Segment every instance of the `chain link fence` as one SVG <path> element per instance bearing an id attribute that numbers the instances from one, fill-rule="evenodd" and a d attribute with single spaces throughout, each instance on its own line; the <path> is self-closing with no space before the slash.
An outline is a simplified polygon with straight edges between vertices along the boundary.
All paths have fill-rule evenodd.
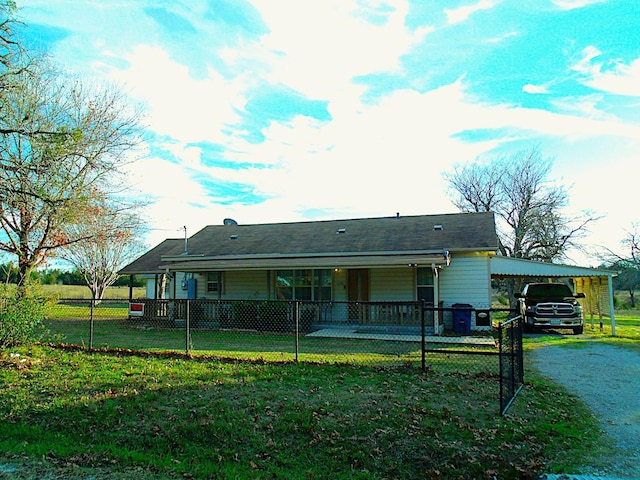
<path id="1" fill-rule="evenodd" d="M 498 331 L 498 342 L 500 346 L 500 411 L 504 415 L 524 384 L 523 344 L 522 337 L 523 327 L 522 316 L 517 316 L 499 324 Z"/>
<path id="2" fill-rule="evenodd" d="M 382 367 L 413 366 L 428 374 L 496 377 L 496 397 L 500 395 L 500 411 L 504 413 L 523 384 L 521 323 L 510 320 L 512 312 L 507 309 L 478 309 L 466 304 L 455 304 L 450 307 L 429 305 L 421 302 L 329 302 L 228 300 L 104 300 L 97 302 L 84 299 L 63 299 L 52 307 L 45 322 L 52 342 L 82 346 L 91 349 L 119 349 L 149 351 L 169 351 L 222 358 L 290 362 L 296 361 L 372 365 Z"/>
<path id="3" fill-rule="evenodd" d="M 224 357 L 290 361 L 296 360 L 341 363 L 366 363 L 383 365 L 416 364 L 425 369 L 459 370 L 473 373 L 484 372 L 498 375 L 497 332 L 493 325 L 505 313 L 492 309 L 474 309 L 470 305 L 458 304 L 448 308 L 429 305 L 418 302 L 320 302 L 253 300 L 224 301 L 204 300 L 105 300 L 99 301 L 66 299 L 59 301 L 49 314 L 46 325 L 56 341 L 93 348 L 110 348 L 183 351 L 187 353 L 209 353 Z M 460 355 L 477 354 L 472 360 L 460 361 Z"/>

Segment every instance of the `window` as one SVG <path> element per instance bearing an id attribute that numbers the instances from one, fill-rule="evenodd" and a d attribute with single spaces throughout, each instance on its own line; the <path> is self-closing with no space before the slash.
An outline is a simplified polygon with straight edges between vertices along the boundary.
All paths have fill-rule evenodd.
<path id="1" fill-rule="evenodd" d="M 416 286 L 417 284 L 417 300 L 424 300 L 428 303 L 434 303 L 434 277 L 432 268 L 424 268 L 422 267 L 417 269 Z"/>
<path id="2" fill-rule="evenodd" d="M 330 269 L 322 270 L 306 269 L 304 270 L 280 270 L 276 271 L 276 298 L 283 300 L 305 300 L 314 301 L 331 300 L 332 273 Z"/>
<path id="3" fill-rule="evenodd" d="M 207 272 L 207 281 L 206 292 L 209 294 L 217 294 L 218 297 L 220 297 L 222 293 L 222 272 Z"/>

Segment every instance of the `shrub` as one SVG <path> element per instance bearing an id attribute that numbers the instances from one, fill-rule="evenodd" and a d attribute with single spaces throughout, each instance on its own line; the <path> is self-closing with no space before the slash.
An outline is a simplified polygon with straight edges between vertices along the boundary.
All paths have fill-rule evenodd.
<path id="1" fill-rule="evenodd" d="M 286 332 L 291 329 L 290 312 L 290 306 L 288 302 L 282 302 L 270 300 L 262 302 L 259 307 L 260 319 L 258 326 L 258 330 L 269 332 Z"/>
<path id="2" fill-rule="evenodd" d="M 38 287 L 31 285 L 18 289 L 13 286 L 5 285 L 0 285 L 0 347 L 12 345 L 29 343 L 39 340 L 45 332 L 42 322 L 53 299 L 45 295 Z"/>

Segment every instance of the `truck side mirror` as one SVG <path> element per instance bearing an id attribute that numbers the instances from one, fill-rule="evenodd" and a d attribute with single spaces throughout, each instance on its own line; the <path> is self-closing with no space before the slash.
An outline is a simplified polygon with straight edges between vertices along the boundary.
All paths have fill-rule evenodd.
<path id="1" fill-rule="evenodd" d="M 584 292 L 580 292 L 575 294 L 575 298 L 585 298 L 586 296 Z"/>

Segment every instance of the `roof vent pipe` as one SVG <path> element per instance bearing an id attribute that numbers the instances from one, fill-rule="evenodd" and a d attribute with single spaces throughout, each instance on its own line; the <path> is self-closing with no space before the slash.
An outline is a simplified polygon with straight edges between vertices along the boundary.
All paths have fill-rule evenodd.
<path id="1" fill-rule="evenodd" d="M 184 229 L 184 246 L 183 255 L 188 255 L 188 246 L 187 231 L 187 227 L 185 226 L 181 227 Z"/>

